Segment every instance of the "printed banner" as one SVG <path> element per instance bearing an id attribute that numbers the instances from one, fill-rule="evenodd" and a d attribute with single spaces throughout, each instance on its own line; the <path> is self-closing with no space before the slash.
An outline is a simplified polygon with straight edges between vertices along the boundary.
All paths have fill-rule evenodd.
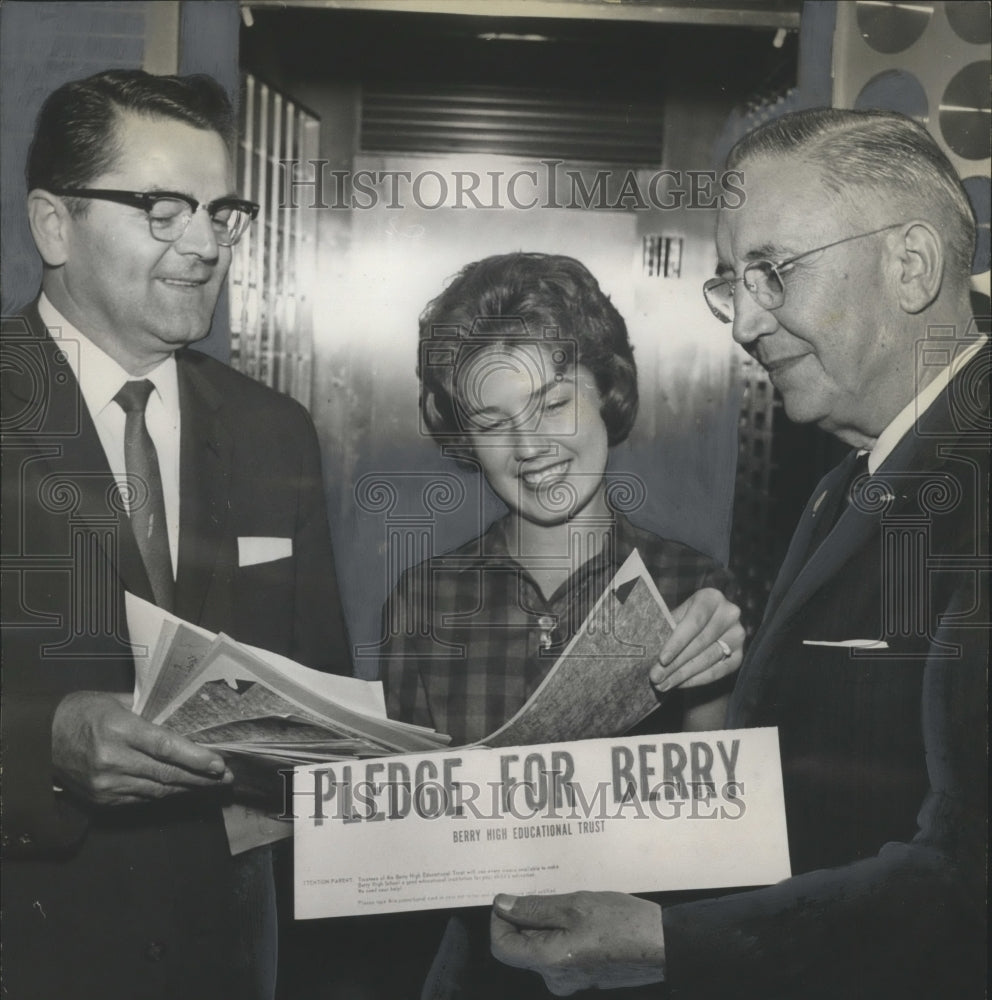
<path id="1" fill-rule="evenodd" d="M 588 890 L 639 892 L 770 884 L 790 875 L 777 729 L 751 729 L 608 739 L 497 749 L 461 749 L 297 768 L 286 790 L 286 819 L 295 818 L 295 916 L 300 919 L 490 904 L 495 893 L 536 894 Z"/>

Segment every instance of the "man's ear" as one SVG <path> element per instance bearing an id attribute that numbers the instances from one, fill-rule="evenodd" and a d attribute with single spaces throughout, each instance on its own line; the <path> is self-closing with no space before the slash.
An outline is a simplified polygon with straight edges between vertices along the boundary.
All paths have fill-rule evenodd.
<path id="1" fill-rule="evenodd" d="M 33 189 L 27 196 L 27 212 L 33 239 L 45 264 L 54 267 L 60 266 L 65 263 L 68 256 L 68 232 L 72 221 L 64 202 L 61 198 L 42 189 Z"/>
<path id="2" fill-rule="evenodd" d="M 940 292 L 945 264 L 945 249 L 943 239 L 929 222 L 915 220 L 893 239 L 896 274 L 896 296 L 899 303 L 907 313 L 916 314 L 921 312 L 934 302 Z"/>

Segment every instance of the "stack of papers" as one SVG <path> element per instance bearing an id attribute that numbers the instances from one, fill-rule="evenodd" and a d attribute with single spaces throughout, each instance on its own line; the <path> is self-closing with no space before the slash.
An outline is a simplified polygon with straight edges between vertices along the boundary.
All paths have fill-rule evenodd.
<path id="1" fill-rule="evenodd" d="M 354 757 L 436 749 L 448 744 L 448 738 L 426 729 L 363 713 L 319 692 L 321 673 L 296 664 L 292 674 L 223 634 L 211 638 L 183 623 L 165 622 L 162 627 L 149 668 L 147 695 L 135 710 L 148 721 L 168 727 L 192 740 L 228 752 L 259 753 L 303 764 Z"/>
<path id="2" fill-rule="evenodd" d="M 387 719 L 380 683 L 322 673 L 275 654 L 189 624 L 128 593 L 126 600 L 130 635 L 136 666 L 136 686 L 133 710 L 143 718 L 173 730 L 198 743 L 211 746 L 223 755 L 235 773 L 238 800 L 278 801 L 283 785 L 279 772 L 298 765 L 442 749 L 451 739 L 433 730 Z"/>
<path id="3" fill-rule="evenodd" d="M 225 812 L 233 852 L 290 834 L 291 824 L 264 816 L 285 791 L 284 774 L 295 767 L 352 759 L 438 751 L 450 744 L 450 738 L 433 730 L 387 719 L 381 683 L 313 671 L 281 656 L 193 626 L 128 593 L 127 615 L 136 668 L 135 713 L 222 753 L 234 773 L 237 804 Z M 620 568 L 539 687 L 518 713 L 477 745 L 496 748 L 619 736 L 656 709 L 660 701 L 647 676 L 675 623 L 636 549 Z"/>

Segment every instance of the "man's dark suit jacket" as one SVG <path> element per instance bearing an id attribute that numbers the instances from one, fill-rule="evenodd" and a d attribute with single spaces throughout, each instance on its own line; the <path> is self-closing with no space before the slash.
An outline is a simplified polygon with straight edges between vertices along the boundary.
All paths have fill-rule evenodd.
<path id="1" fill-rule="evenodd" d="M 793 879 L 768 888 L 673 907 L 663 912 L 669 979 L 674 997 L 867 998 L 977 998 L 985 996 L 986 676 L 989 648 L 989 353 L 986 344 L 878 469 L 806 562 L 818 515 L 829 515 L 845 466 L 824 478 L 804 513 L 738 680 L 729 713 L 728 726 L 779 726 Z M 804 640 L 840 642 L 851 639 L 883 639 L 889 649 L 857 655 L 849 649 L 804 644 Z"/>
<path id="2" fill-rule="evenodd" d="M 99 439 L 63 352 L 73 347 L 50 340 L 34 307 L 4 327 L 3 361 L 3 972 L 5 995 L 23 1000 L 153 1000 L 237 999 L 243 993 L 235 978 L 232 866 L 216 796 L 179 795 L 149 806 L 94 809 L 53 788 L 50 723 L 60 698 L 79 690 L 131 692 L 135 680 L 122 598 L 125 588 L 151 601 L 150 587 Z M 180 531 L 175 613 L 185 619 L 322 669 L 351 673 L 349 650 L 336 587 L 316 436 L 310 417 L 297 403 L 192 350 L 177 354 L 181 414 Z M 292 556 L 239 567 L 239 537 L 290 538 Z"/>

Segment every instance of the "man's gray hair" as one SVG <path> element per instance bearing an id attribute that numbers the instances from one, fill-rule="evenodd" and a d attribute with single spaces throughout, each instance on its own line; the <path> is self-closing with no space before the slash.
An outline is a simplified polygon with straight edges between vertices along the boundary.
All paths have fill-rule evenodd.
<path id="1" fill-rule="evenodd" d="M 749 159 L 795 156 L 819 168 L 825 189 L 850 204 L 850 187 L 864 188 L 881 195 L 884 201 L 897 204 L 908 213 L 904 221 L 919 217 L 936 224 L 946 241 L 949 257 L 949 277 L 965 282 L 971 271 L 977 227 L 969 201 L 955 169 L 928 131 L 915 121 L 892 111 L 818 108 L 788 114 L 764 124 L 742 138 L 728 154 L 727 169 L 738 169 Z"/>

